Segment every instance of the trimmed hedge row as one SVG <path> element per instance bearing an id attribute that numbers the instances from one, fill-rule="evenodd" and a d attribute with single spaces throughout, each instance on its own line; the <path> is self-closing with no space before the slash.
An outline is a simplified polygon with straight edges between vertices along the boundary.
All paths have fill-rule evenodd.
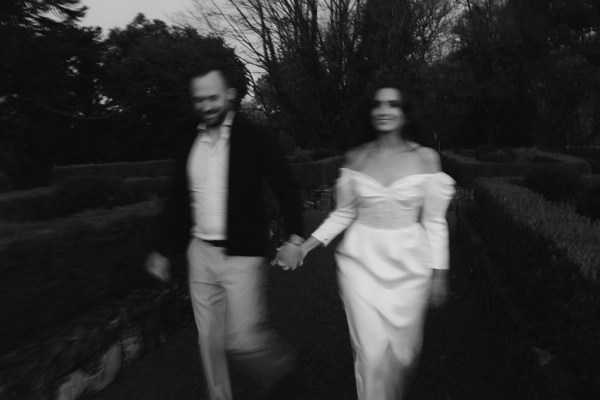
<path id="1" fill-rule="evenodd" d="M 153 160 L 155 161 L 135 162 L 126 162 L 93 164 L 86 164 L 54 167 L 52 171 L 52 182 L 59 183 L 70 178 L 78 176 L 113 176 L 123 178 L 163 177 L 170 176 L 173 166 L 173 160 Z"/>
<path id="2" fill-rule="evenodd" d="M 600 221 L 594 223 L 588 218 L 575 213 L 571 206 L 551 202 L 521 186 L 513 179 L 491 178 L 476 180 L 474 184 L 476 206 L 475 211 L 480 230 L 486 233 L 488 240 L 501 250 L 502 264 L 508 266 L 507 273 L 516 289 L 517 302 L 531 318 L 530 334 L 537 347 L 558 355 L 574 368 L 586 381 L 595 398 L 600 398 L 600 307 L 600 248 L 598 240 L 600 236 Z"/>
<path id="3" fill-rule="evenodd" d="M 5 173 L 1 171 L 0 172 L 0 193 L 7 192 L 11 190 L 12 188 L 11 182 L 9 176 Z"/>
<path id="4" fill-rule="evenodd" d="M 531 170 L 523 179 L 524 186 L 542 195 L 549 200 L 559 202 L 566 202 L 575 206 L 576 211 L 580 214 L 594 219 L 600 219 L 600 175 L 580 175 L 575 171 L 552 166 Z"/>
<path id="5" fill-rule="evenodd" d="M 576 157 L 571 156 L 558 153 L 552 153 L 539 150 L 535 150 L 535 155 L 532 162 L 484 162 L 478 161 L 475 157 L 468 156 L 469 152 L 465 150 L 446 150 L 441 152 L 442 163 L 444 171 L 450 175 L 461 185 L 470 185 L 474 179 L 481 177 L 494 177 L 523 176 L 532 169 L 550 164 L 556 165 L 561 168 L 570 169 L 580 174 L 588 174 L 592 171 L 589 163 Z"/>
<path id="6" fill-rule="evenodd" d="M 126 296 L 133 290 L 154 284 L 142 268 L 144 260 L 150 249 L 151 240 L 156 228 L 156 216 L 160 208 L 160 201 L 154 200 L 108 210 L 97 210 L 47 222 L 15 223 L 0 223 L 0 260 L 0 275 L 0 308 L 0 354 L 34 340 L 36 335 L 42 334 L 52 327 L 60 326 L 80 313 L 95 307 L 108 300 Z"/>
<path id="7" fill-rule="evenodd" d="M 586 146 L 582 147 L 578 146 L 569 146 L 563 150 L 567 154 L 578 157 L 585 160 L 590 164 L 591 168 L 592 174 L 600 174 L 600 146 Z"/>
<path id="8" fill-rule="evenodd" d="M 162 177 L 167 177 L 171 175 L 173 160 L 156 160 L 158 161 L 113 163 L 101 164 L 90 164 L 55 167 L 52 174 L 54 182 L 58 183 L 73 177 L 84 176 L 110 176 L 123 178 Z M 303 188 L 310 189 L 332 184 L 337 176 L 338 170 L 343 161 L 343 156 L 336 156 L 324 157 L 333 153 L 331 150 L 314 151 L 319 159 L 312 162 L 311 152 L 307 152 L 307 158 L 301 162 L 292 158 L 292 166 Z"/>
<path id="9" fill-rule="evenodd" d="M 339 169 L 342 165 L 344 160 L 344 156 L 337 156 L 312 162 L 300 163 L 296 163 L 292 164 L 292 168 L 302 188 L 307 190 L 318 189 L 325 187 L 329 187 L 334 184 L 339 174 Z"/>
<path id="10" fill-rule="evenodd" d="M 56 186 L 38 188 L 26 191 L 17 191 L 0 194 L 0 220 L 9 221 L 34 220 L 45 219 L 46 209 L 52 200 Z"/>
<path id="11" fill-rule="evenodd" d="M 85 165 L 59 168 L 56 173 L 59 185 L 30 190 L 0 194 L 0 220 L 9 221 L 24 221 L 45 220 L 62 217 L 89 209 L 107 208 L 144 201 L 154 196 L 163 197 L 167 196 L 171 178 L 158 172 L 160 168 L 164 168 L 163 172 L 168 173 L 170 160 L 152 162 Z M 303 189 L 308 191 L 331 186 L 337 177 L 344 158 L 338 156 L 307 163 L 291 164 Z M 276 203 L 271 193 L 267 191 L 267 202 L 270 215 L 276 215 Z M 123 179 L 118 176 L 139 175 L 144 177 Z M 132 172 L 124 172 L 131 167 L 135 170 Z M 158 174 L 152 178 L 151 174 Z"/>
<path id="12" fill-rule="evenodd" d="M 34 189 L 29 191 L 12 192 L 0 195 L 0 220 L 9 221 L 23 221 L 46 220 L 62 217 L 89 209 L 108 208 L 145 201 L 154 196 L 166 197 L 170 181 L 170 177 L 141 178 L 121 179 L 103 176 L 81 176 L 65 179 L 60 185 Z"/>
<path id="13" fill-rule="evenodd" d="M 0 305 L 13 305 L 0 313 L 0 354 L 23 343 L 33 340 L 36 333 L 65 322 L 82 312 L 106 300 L 126 295 L 139 286 L 153 284 L 141 267 L 149 250 L 161 201 L 157 199 L 138 202 L 156 194 L 167 193 L 170 177 L 120 179 L 97 175 L 65 179 L 61 185 L 24 192 L 15 192 L 0 196 L 0 275 Z M 336 180 L 340 159 L 318 161 L 312 165 L 297 164 L 299 177 L 304 177 L 304 187 L 318 187 Z M 139 201 L 123 207 L 111 196 L 106 202 L 97 204 L 89 203 L 117 188 L 127 192 L 127 201 Z M 73 213 L 84 207 L 98 207 L 81 213 L 59 218 L 52 212 L 67 204 Z M 270 195 L 266 198 L 270 219 L 277 216 L 276 201 Z"/>
<path id="14" fill-rule="evenodd" d="M 594 158 L 600 160 L 600 146 L 567 146 L 565 150 L 566 153 L 577 157 Z"/>

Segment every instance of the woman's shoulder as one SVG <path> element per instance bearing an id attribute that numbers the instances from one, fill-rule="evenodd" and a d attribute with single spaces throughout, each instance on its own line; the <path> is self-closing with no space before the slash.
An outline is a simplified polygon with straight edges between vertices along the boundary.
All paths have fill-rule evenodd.
<path id="1" fill-rule="evenodd" d="M 349 169 L 360 170 L 366 159 L 368 154 L 369 149 L 370 147 L 368 143 L 348 150 L 345 154 L 344 167 Z"/>
<path id="2" fill-rule="evenodd" d="M 441 171 L 441 164 L 440 157 L 438 152 L 432 148 L 423 146 L 420 146 L 414 150 L 418 156 L 420 161 L 423 166 L 425 173 L 433 173 Z"/>

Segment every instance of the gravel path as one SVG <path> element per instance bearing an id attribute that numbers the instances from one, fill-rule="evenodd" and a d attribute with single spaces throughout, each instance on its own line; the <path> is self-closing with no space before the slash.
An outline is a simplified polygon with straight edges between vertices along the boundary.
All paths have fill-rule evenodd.
<path id="1" fill-rule="evenodd" d="M 479 304 L 478 297 L 472 286 L 453 236 L 451 236 L 451 299 L 443 309 L 430 311 L 427 320 L 423 352 L 413 389 L 406 400 L 511 400 L 510 365 L 505 365 L 505 341 L 498 335 Z M 335 277 L 335 267 L 331 248 L 318 248 L 310 254 L 302 268 L 292 273 L 272 269 L 269 283 L 269 296 L 272 324 L 299 352 L 301 359 L 301 370 L 304 383 L 302 391 L 283 400 L 356 400 L 351 351 L 345 317 L 338 293 Z M 205 400 L 195 335 L 195 325 L 190 324 L 174 335 L 163 345 L 145 356 L 118 377 L 107 389 L 85 400 Z M 327 214 L 320 212 L 307 212 L 308 230 L 313 228 Z M 242 387 L 234 389 L 238 399 L 247 399 Z"/>

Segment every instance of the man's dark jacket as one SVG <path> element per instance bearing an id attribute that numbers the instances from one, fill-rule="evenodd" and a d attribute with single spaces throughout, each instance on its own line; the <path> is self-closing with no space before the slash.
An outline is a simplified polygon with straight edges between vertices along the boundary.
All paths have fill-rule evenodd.
<path id="1" fill-rule="evenodd" d="M 228 182 L 227 215 L 226 227 L 227 231 L 227 253 L 231 255 L 250 256 L 267 256 L 269 252 L 269 224 L 265 202 L 265 181 L 269 186 L 279 202 L 279 208 L 283 217 L 285 234 L 303 235 L 302 204 L 301 192 L 290 166 L 283 154 L 274 133 L 246 120 L 238 112 L 231 125 Z M 175 160 L 172 188 L 160 221 L 156 249 L 164 255 L 168 256 L 185 251 L 191 237 L 192 218 L 191 197 L 188 182 L 187 165 L 189 153 L 197 135 L 197 126 L 200 120 L 192 118 L 181 125 L 179 132 L 185 135 L 178 148 Z"/>

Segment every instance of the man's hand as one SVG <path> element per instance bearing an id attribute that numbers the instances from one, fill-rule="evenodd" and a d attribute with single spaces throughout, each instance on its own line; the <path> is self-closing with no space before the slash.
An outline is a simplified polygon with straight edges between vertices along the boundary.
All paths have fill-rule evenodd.
<path id="1" fill-rule="evenodd" d="M 170 277 L 170 262 L 168 258 L 157 252 L 151 252 L 147 257 L 145 264 L 145 268 L 150 275 L 159 280 L 165 282 L 169 281 Z"/>
<path id="2" fill-rule="evenodd" d="M 285 270 L 295 270 L 297 267 L 302 265 L 303 261 L 305 255 L 300 245 L 294 244 L 287 241 L 283 246 L 278 249 L 279 250 L 275 258 L 270 264 L 275 265 L 281 266 Z"/>

